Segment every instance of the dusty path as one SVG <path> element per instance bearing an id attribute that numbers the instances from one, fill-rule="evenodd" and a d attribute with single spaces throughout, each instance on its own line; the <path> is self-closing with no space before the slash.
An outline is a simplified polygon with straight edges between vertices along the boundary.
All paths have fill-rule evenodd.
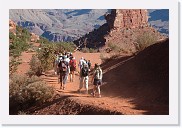
<path id="1" fill-rule="evenodd" d="M 43 107 L 39 109 L 36 109 L 40 112 L 33 112 L 33 114 L 54 114 L 56 108 L 60 108 L 61 106 L 57 103 L 61 101 L 61 97 L 66 97 L 70 100 L 78 104 L 85 106 L 91 106 L 95 108 L 99 108 L 99 109 L 117 112 L 120 114 L 129 115 L 135 115 L 156 114 L 166 114 L 166 109 L 165 109 L 164 113 L 162 109 L 167 107 L 165 106 L 164 106 L 156 104 L 150 105 L 152 104 L 147 104 L 144 102 L 140 103 L 140 106 L 134 102 L 135 98 L 136 97 L 129 97 L 131 98 L 120 96 L 122 95 L 111 95 L 116 93 L 118 89 L 114 90 L 112 87 L 110 90 L 110 94 L 101 90 L 102 96 L 101 98 L 93 97 L 91 95 L 92 90 L 93 86 L 91 82 L 90 83 L 91 79 L 89 79 L 89 94 L 85 94 L 85 88 L 82 89 L 81 93 L 78 93 L 77 91 L 79 87 L 79 77 L 77 72 L 75 76 L 74 82 L 67 81 L 66 87 L 65 91 L 60 89 L 60 84 L 58 84 L 58 77 L 55 75 L 53 70 L 49 71 L 45 75 L 41 76 L 43 80 L 47 82 L 49 85 L 54 87 L 56 91 L 57 94 L 59 94 L 58 97 L 59 100 L 55 99 L 57 101 L 49 105 L 44 105 L 47 107 Z M 82 56 L 88 60 L 92 60 L 91 61 L 93 67 L 95 63 L 97 63 L 101 64 L 100 53 L 84 53 L 76 52 L 78 53 L 74 53 L 75 58 L 76 56 L 77 63 Z M 29 68 L 29 62 L 31 58 L 31 56 L 35 53 L 23 53 L 21 58 L 22 58 L 23 63 L 18 67 L 18 73 L 23 74 L 27 72 Z"/>
<path id="2" fill-rule="evenodd" d="M 49 85 L 54 86 L 57 92 L 64 95 L 69 95 L 69 99 L 70 98 L 74 100 L 78 103 L 86 105 L 91 105 L 97 107 L 99 107 L 103 109 L 108 110 L 119 112 L 123 114 L 132 114 L 130 115 L 137 114 L 142 114 L 147 111 L 142 110 L 138 110 L 134 109 L 135 107 L 135 105 L 129 102 L 133 100 L 129 98 L 116 97 L 108 96 L 102 92 L 102 96 L 101 98 L 93 97 L 90 94 L 92 91 L 93 86 L 91 82 L 91 77 L 89 80 L 89 94 L 84 94 L 85 92 L 85 88 L 82 89 L 81 93 L 78 93 L 77 91 L 79 87 L 79 78 L 78 73 L 76 73 L 74 82 L 72 83 L 68 80 L 65 90 L 61 90 L 60 87 L 59 83 L 58 85 L 58 80 L 57 76 L 53 75 L 53 70 L 49 72 L 42 78 L 49 84 Z M 87 60 L 91 60 L 92 64 L 92 66 L 96 63 L 101 63 L 100 56 L 100 54 L 96 53 L 76 53 L 74 54 L 78 63 L 78 60 L 82 57 L 86 58 Z"/>

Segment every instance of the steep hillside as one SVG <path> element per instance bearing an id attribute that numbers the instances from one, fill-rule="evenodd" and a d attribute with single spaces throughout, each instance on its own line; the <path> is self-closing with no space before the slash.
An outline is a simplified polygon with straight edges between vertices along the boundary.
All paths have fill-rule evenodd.
<path id="1" fill-rule="evenodd" d="M 164 105 L 169 105 L 169 40 L 167 40 L 153 45 L 147 48 L 135 56 L 122 58 L 118 58 L 108 62 L 102 64 L 102 68 L 103 68 L 105 73 L 104 75 L 104 79 L 103 79 L 105 86 L 104 84 L 102 88 L 104 93 L 113 96 L 113 95 L 118 96 L 129 98 L 129 97 L 133 97 L 134 99 L 132 103 L 138 104 L 138 108 L 139 107 L 143 104 L 140 103 L 145 103 L 146 106 L 150 104 L 150 106 L 157 104 Z M 162 110 L 160 111 L 164 111 L 166 110 Z"/>

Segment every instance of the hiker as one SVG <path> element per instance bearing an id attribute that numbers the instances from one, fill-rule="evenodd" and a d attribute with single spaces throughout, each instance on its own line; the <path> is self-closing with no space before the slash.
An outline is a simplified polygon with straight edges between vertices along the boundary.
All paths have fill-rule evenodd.
<path id="1" fill-rule="evenodd" d="M 100 87 L 102 84 L 102 78 L 103 76 L 101 67 L 97 64 L 95 64 L 95 67 L 92 79 L 92 81 L 91 81 L 93 84 L 94 85 L 92 94 L 95 98 L 95 94 L 97 90 L 98 92 L 98 97 L 101 97 Z"/>
<path id="2" fill-rule="evenodd" d="M 83 66 L 85 63 L 85 61 L 83 57 L 81 57 L 81 58 L 78 65 L 80 69 L 80 73 Z"/>
<path id="3" fill-rule="evenodd" d="M 59 54 L 57 64 L 57 71 L 58 81 L 58 85 L 60 82 L 60 73 L 59 66 L 58 66 L 61 61 L 63 61 L 63 55 L 61 54 Z"/>
<path id="4" fill-rule="evenodd" d="M 55 58 L 53 64 L 54 70 L 54 74 L 57 75 L 57 69 L 59 62 L 58 63 L 59 57 L 57 53 L 55 56 Z"/>
<path id="5" fill-rule="evenodd" d="M 91 63 L 89 59 L 87 63 L 88 65 L 89 71 L 91 71 Z"/>
<path id="6" fill-rule="evenodd" d="M 88 65 L 86 64 L 85 63 L 80 72 L 80 85 L 78 91 L 79 93 L 80 91 L 84 85 L 86 89 L 86 94 L 88 94 L 88 88 L 89 74 Z"/>
<path id="7" fill-rule="evenodd" d="M 71 57 L 71 59 L 69 63 L 70 69 L 70 82 L 73 82 L 74 80 L 74 73 L 76 70 L 76 61 L 75 57 Z"/>
<path id="8" fill-rule="evenodd" d="M 70 60 L 69 55 L 68 57 L 68 53 L 66 53 L 67 55 L 64 56 L 66 57 L 65 61 L 69 64 Z M 70 67 L 68 67 L 68 70 L 70 74 Z M 69 74 L 67 77 L 67 81 L 68 79 Z"/>
<path id="9" fill-rule="evenodd" d="M 69 73 L 69 64 L 66 60 L 66 56 L 64 56 L 62 61 L 60 61 L 59 65 L 58 65 L 60 73 L 60 82 L 61 84 L 60 89 L 64 89 L 63 90 L 65 89 L 65 85 L 67 80 L 67 77 Z"/>

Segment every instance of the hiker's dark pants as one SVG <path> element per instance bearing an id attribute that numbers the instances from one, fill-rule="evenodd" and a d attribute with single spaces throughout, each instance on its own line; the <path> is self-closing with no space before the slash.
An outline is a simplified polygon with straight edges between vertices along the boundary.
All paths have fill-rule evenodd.
<path id="1" fill-rule="evenodd" d="M 67 80 L 68 72 L 60 72 L 60 78 L 61 86 L 62 84 L 65 85 Z"/>

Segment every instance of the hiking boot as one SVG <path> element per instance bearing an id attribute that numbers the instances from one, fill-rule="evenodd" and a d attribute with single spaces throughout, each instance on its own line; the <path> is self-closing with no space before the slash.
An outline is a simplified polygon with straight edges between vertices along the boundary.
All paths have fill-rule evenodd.
<path id="1" fill-rule="evenodd" d="M 99 94 L 98 98 L 101 98 L 101 95 Z"/>
<path id="2" fill-rule="evenodd" d="M 95 97 L 95 93 L 91 93 L 92 96 Z"/>
<path id="3" fill-rule="evenodd" d="M 86 91 L 85 94 L 88 94 L 88 91 Z"/>
<path id="4" fill-rule="evenodd" d="M 62 86 L 60 86 L 60 89 L 62 89 Z"/>
<path id="5" fill-rule="evenodd" d="M 76 91 L 79 93 L 81 93 L 81 90 L 79 89 Z"/>
<path id="6" fill-rule="evenodd" d="M 61 88 L 64 90 L 65 90 L 65 87 Z"/>

